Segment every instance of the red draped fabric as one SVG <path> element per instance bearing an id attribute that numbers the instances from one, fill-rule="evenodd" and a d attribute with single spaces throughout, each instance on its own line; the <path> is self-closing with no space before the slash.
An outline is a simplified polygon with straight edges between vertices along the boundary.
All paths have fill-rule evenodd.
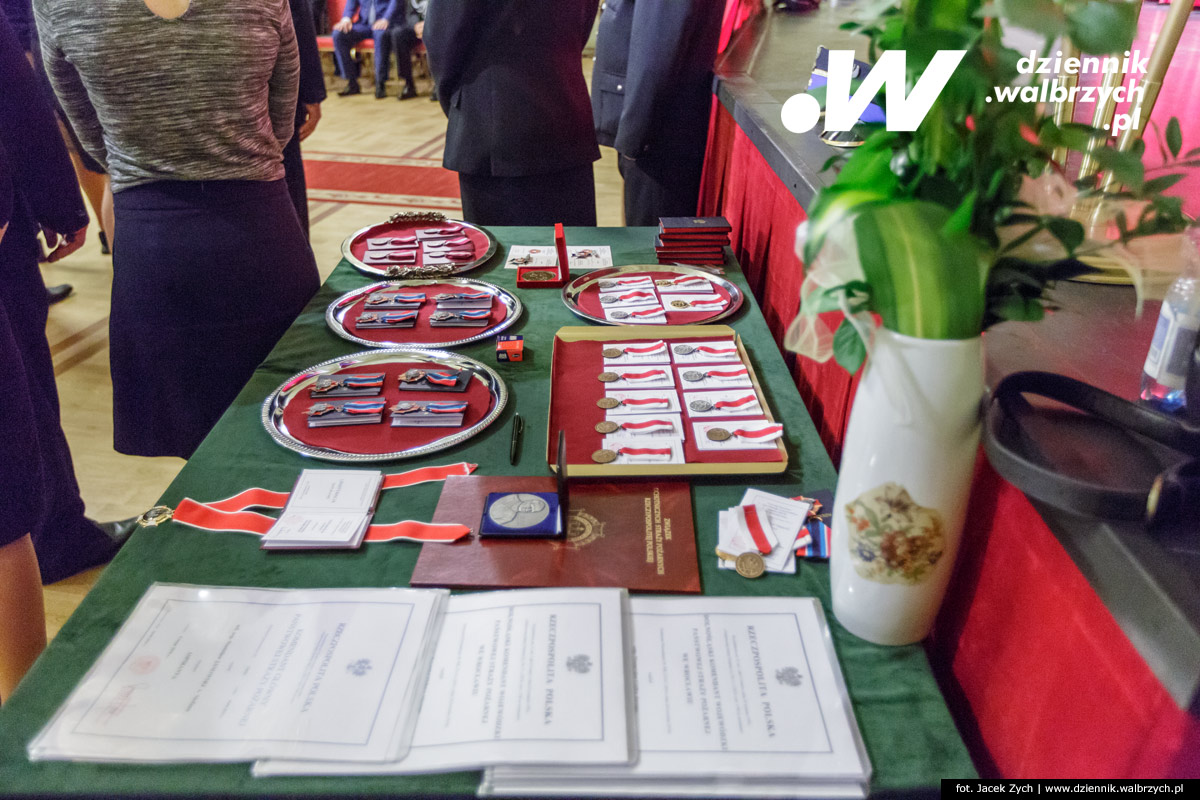
<path id="1" fill-rule="evenodd" d="M 980 457 L 958 569 L 928 651 L 961 728 L 983 773 L 1015 778 L 1183 777 L 1200 775 L 1200 721 L 1178 708 L 1024 494 L 996 475 Z M 714 102 L 699 213 L 725 215 L 732 225 L 731 243 L 778 342 L 797 309 L 803 268 L 794 253 L 795 228 L 806 214 L 724 106 Z M 832 361 L 824 364 L 797 358 L 792 373 L 827 449 L 837 464 L 857 381 Z"/>
<path id="2" fill-rule="evenodd" d="M 718 43 L 718 53 L 723 52 L 729 43 L 733 35 L 743 23 L 757 12 L 762 9 L 762 0 L 726 0 L 725 10 L 720 37 Z"/>

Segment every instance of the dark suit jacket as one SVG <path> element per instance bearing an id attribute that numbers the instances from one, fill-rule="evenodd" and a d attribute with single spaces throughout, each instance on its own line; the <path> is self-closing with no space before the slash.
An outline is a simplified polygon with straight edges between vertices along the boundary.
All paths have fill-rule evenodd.
<path id="1" fill-rule="evenodd" d="M 320 53 L 317 45 L 315 25 L 311 9 L 310 0 L 289 0 L 298 49 L 300 64 L 296 122 L 297 134 L 306 117 L 305 105 L 323 102 L 327 96 Z"/>
<path id="2" fill-rule="evenodd" d="M 599 159 L 582 66 L 582 51 L 594 21 L 599 0 L 429 0 L 423 37 L 441 103 L 449 118 L 444 159 L 445 168 L 472 175 L 507 177 L 545 174 L 583 166 Z"/>
<path id="3" fill-rule="evenodd" d="M 713 66 L 725 3 L 709 0 L 607 0 L 599 25 L 592 82 L 592 105 L 598 142 L 632 157 L 690 149 L 703 145 L 711 109 Z"/>

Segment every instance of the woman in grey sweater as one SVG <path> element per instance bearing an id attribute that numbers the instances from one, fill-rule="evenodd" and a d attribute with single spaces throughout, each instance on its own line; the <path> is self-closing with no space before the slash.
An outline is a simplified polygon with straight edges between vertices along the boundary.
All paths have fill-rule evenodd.
<path id="1" fill-rule="evenodd" d="M 220 0 L 107 0 L 83 10 L 74 0 L 34 0 L 44 63 L 55 91 L 85 148 L 111 173 L 116 221 L 110 338 L 116 450 L 129 454 L 189 456 L 317 288 L 318 273 L 284 183 L 282 149 L 292 135 L 297 98 L 298 56 L 287 0 L 248 3 Z"/>

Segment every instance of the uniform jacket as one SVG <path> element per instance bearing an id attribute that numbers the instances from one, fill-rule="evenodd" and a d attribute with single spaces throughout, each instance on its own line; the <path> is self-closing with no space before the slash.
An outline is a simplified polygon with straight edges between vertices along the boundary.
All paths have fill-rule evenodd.
<path id="1" fill-rule="evenodd" d="M 592 84 L 592 105 L 598 142 L 634 158 L 649 154 L 694 149 L 698 140 L 702 148 L 711 108 L 713 69 L 724 4 L 713 0 L 607 0 L 599 24 Z"/>
<path id="2" fill-rule="evenodd" d="M 596 15 L 597 0 L 429 0 L 423 37 L 442 106 L 449 118 L 443 166 L 465 174 L 503 177 L 537 175 L 579 167 L 599 159 L 586 85 L 582 71 L 582 52 Z"/>

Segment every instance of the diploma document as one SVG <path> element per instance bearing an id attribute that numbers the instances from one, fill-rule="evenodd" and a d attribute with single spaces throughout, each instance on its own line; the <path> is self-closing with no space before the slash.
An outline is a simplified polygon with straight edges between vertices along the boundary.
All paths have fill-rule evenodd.
<path id="1" fill-rule="evenodd" d="M 576 588 L 519 590 L 454 596 L 448 600 L 411 747 L 406 757 L 389 764 L 262 760 L 253 767 L 255 775 L 352 774 L 399 774 L 469 769 L 496 764 L 628 764 L 633 758 L 631 664 L 625 629 L 628 620 L 627 595 L 620 589 Z"/>
<path id="2" fill-rule="evenodd" d="M 113 761 L 246 761 L 264 757 L 329 758 L 370 761 L 394 760 L 405 752 L 431 653 L 428 642 L 449 594 L 437 591 L 402 589 L 281 590 L 153 584 L 100 657 L 46 727 L 29 745 L 29 758 Z"/>
<path id="3" fill-rule="evenodd" d="M 480 793 L 499 795 L 695 795 L 864 797 L 870 770 L 819 601 L 811 598 L 728 597 L 636 597 L 630 600 L 635 647 L 639 758 L 633 766 L 593 768 L 566 765 L 546 768 L 502 766 L 487 771 Z"/>

